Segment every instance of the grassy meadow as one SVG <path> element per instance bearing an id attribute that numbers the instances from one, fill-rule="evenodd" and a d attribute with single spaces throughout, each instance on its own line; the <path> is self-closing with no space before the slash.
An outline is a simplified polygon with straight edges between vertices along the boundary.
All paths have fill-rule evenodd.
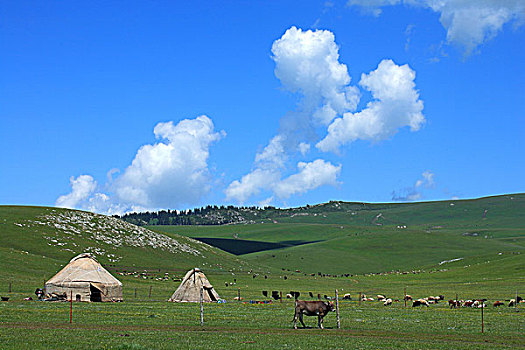
<path id="1" fill-rule="evenodd" d="M 0 303 L 0 348 L 126 349 L 215 348 L 337 348 L 464 349 L 525 348 L 525 303 L 517 308 L 492 307 L 493 301 L 514 298 L 515 293 L 525 294 L 525 223 L 522 217 L 525 195 L 509 195 L 476 200 L 405 204 L 348 204 L 337 202 L 290 211 L 290 216 L 252 225 L 197 226 L 153 226 L 146 230 L 88 213 L 52 208 L 0 206 L 0 295 L 11 299 Z M 124 303 L 73 303 L 73 323 L 69 323 L 69 302 L 23 301 L 75 256 L 85 250 L 94 253 L 99 261 L 124 284 Z M 292 330 L 294 301 L 287 299 L 266 304 L 249 303 L 268 299 L 261 291 L 301 292 L 301 299 L 312 299 L 309 294 L 333 297 L 336 289 L 341 295 L 349 292 L 354 300 L 340 302 L 341 329 L 337 329 L 335 312 L 325 318 L 325 330 L 316 329 L 316 318 L 305 316 L 306 329 Z M 204 305 L 204 326 L 200 326 L 200 309 L 196 303 L 166 303 L 187 270 L 196 266 L 203 270 L 225 303 Z M 443 294 L 446 299 L 466 299 L 487 298 L 489 305 L 484 311 L 484 334 L 481 333 L 481 309 L 450 309 L 445 302 L 421 308 L 405 307 L 402 301 L 387 307 L 376 301 L 358 303 L 359 293 L 374 297 L 379 293 L 401 301 L 405 290 L 415 298 Z M 284 243 L 284 248 L 235 255 L 201 243 L 188 237 L 206 237 Z M 232 299 L 240 293 L 241 303 Z"/>

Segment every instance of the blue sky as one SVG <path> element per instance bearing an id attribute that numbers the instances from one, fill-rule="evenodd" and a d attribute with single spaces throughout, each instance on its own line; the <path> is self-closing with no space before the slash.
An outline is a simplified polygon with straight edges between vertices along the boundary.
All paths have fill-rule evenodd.
<path id="1" fill-rule="evenodd" d="M 0 203 L 73 207 L 107 213 L 163 208 L 183 209 L 212 204 L 296 206 L 333 200 L 383 202 L 467 198 L 524 191 L 525 31 L 525 4 L 521 1 L 443 1 L 416 0 L 374 1 L 351 0 L 346 2 L 312 1 L 298 3 L 290 1 L 172 2 L 5 2 L 0 5 L 0 163 Z"/>

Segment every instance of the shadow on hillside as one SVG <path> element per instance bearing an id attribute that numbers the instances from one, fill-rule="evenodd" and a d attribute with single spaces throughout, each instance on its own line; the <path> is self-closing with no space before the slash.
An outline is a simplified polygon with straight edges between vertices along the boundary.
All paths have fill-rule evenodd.
<path id="1" fill-rule="evenodd" d="M 235 239 L 217 238 L 201 238 L 195 237 L 195 239 L 213 246 L 230 253 L 237 255 L 242 255 L 262 251 L 278 249 L 288 247 L 319 242 L 321 241 L 308 241 L 294 240 L 278 242 L 274 243 L 270 242 L 256 241 Z"/>

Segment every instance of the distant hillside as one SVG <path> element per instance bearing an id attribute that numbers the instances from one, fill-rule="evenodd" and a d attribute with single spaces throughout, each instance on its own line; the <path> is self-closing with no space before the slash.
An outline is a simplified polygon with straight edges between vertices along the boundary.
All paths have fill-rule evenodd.
<path id="1" fill-rule="evenodd" d="M 129 213 L 122 216 L 114 215 L 116 217 L 139 226 L 150 225 L 213 225 L 236 224 L 253 224 L 261 220 L 290 215 L 287 213 L 292 212 L 297 209 L 280 209 L 272 207 L 267 207 L 263 208 L 253 207 L 217 206 L 206 206 L 208 207 L 196 208 L 184 211 L 168 210 L 153 212 Z"/>
<path id="2" fill-rule="evenodd" d="M 312 206 L 282 210 L 274 209 L 257 211 L 257 224 L 209 226 L 148 226 L 172 234 L 179 234 L 202 240 L 240 256 L 255 264 L 261 264 L 287 271 L 349 273 L 385 272 L 395 270 L 406 271 L 423 267 L 439 268 L 439 262 L 455 259 L 461 260 L 478 256 L 496 256 L 500 254 L 514 254 L 525 253 L 525 195 L 517 194 L 469 200 L 455 200 L 415 203 L 377 204 L 334 202 Z"/>
<path id="3" fill-rule="evenodd" d="M 185 211 L 165 210 L 156 212 L 132 213 L 119 217 L 125 221 L 141 226 L 170 225 L 211 225 L 300 222 L 305 223 L 318 223 L 347 224 L 365 226 L 429 224 L 446 225 L 451 221 L 456 225 L 463 221 L 468 225 L 474 220 L 486 219 L 492 223 L 499 220 L 505 220 L 504 226 L 510 226 L 515 225 L 523 227 L 523 220 L 520 214 L 525 208 L 525 194 L 513 194 L 469 200 L 452 200 L 428 202 L 404 203 L 362 203 L 337 201 L 301 207 L 283 209 L 272 207 L 263 207 L 208 206 Z M 461 204 L 461 210 L 454 208 L 455 204 Z"/>

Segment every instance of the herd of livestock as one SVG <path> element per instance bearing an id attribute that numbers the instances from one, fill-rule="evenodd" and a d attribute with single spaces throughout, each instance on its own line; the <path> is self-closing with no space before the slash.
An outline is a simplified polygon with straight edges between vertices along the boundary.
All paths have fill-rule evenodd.
<path id="1" fill-rule="evenodd" d="M 450 308 L 470 307 L 473 308 L 482 308 L 487 307 L 487 299 L 483 298 L 484 299 L 464 300 L 451 299 L 447 301 Z M 410 295 L 406 295 L 403 300 L 406 302 L 412 302 L 412 307 L 424 306 L 428 307 L 432 304 L 437 304 L 446 298 L 442 295 L 415 299 Z M 382 302 L 384 306 L 392 305 L 393 302 L 399 302 L 399 299 L 388 298 L 383 295 L 377 295 L 377 302 Z M 512 307 L 516 305 L 516 303 L 525 303 L 525 300 L 519 296 L 515 299 L 509 299 L 505 300 L 508 307 Z M 360 300 L 364 302 L 372 301 L 376 300 L 372 297 L 368 297 L 363 294 Z M 493 303 L 493 307 L 497 307 L 505 305 L 506 303 L 498 300 Z M 344 299 L 350 298 L 350 294 L 345 294 Z"/>

